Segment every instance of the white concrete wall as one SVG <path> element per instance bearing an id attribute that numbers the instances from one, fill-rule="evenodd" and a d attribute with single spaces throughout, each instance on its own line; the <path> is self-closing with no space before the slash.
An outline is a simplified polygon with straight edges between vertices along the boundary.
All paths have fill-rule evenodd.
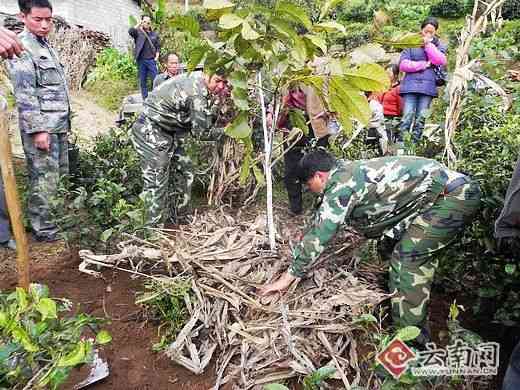
<path id="1" fill-rule="evenodd" d="M 133 15 L 137 17 L 140 15 L 140 9 L 134 1 L 130 0 L 50 0 L 54 10 L 54 14 L 63 17 L 68 23 L 79 25 L 89 29 L 101 31 L 107 33 L 111 36 L 114 46 L 122 50 L 126 50 L 130 41 L 128 34 L 128 19 L 129 15 Z M 0 0 L 0 12 L 14 14 L 18 12 L 18 4 L 17 0 Z"/>

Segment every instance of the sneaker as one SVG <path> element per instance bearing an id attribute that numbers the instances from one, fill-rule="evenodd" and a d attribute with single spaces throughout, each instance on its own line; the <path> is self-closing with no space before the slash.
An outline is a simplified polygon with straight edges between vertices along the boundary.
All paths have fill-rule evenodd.
<path id="1" fill-rule="evenodd" d="M 15 251 L 16 251 L 17 248 L 16 243 L 14 239 L 11 239 L 8 241 L 0 244 L 3 248 L 8 249 Z"/>

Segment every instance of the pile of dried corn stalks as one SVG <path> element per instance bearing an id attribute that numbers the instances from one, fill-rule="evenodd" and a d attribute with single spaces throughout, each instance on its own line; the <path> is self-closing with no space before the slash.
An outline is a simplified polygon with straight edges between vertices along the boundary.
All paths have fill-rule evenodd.
<path id="1" fill-rule="evenodd" d="M 326 364 L 336 368 L 337 379 L 342 380 L 346 388 L 367 381 L 366 375 L 362 375 L 357 353 L 357 343 L 353 333 L 356 326 L 352 323 L 353 314 L 358 314 L 367 307 L 376 305 L 387 297 L 372 282 L 362 281 L 351 273 L 354 260 L 344 254 L 356 241 L 355 236 L 346 234 L 319 260 L 320 265 L 309 272 L 309 277 L 292 286 L 286 295 L 261 298 L 256 294 L 256 288 L 277 278 L 289 265 L 289 249 L 280 236 L 282 256 L 276 256 L 266 250 L 264 218 L 234 218 L 219 211 L 195 217 L 194 222 L 177 230 L 161 231 L 159 241 L 149 242 L 133 239 L 121 244 L 121 253 L 114 255 L 95 255 L 88 251 L 79 251 L 83 261 L 79 269 L 90 274 L 98 275 L 88 268 L 94 265 L 122 269 L 169 283 L 178 278 L 190 278 L 194 299 L 185 299 L 191 318 L 165 352 L 171 359 L 197 374 L 202 373 L 212 358 L 216 357 L 216 389 L 229 382 L 242 389 L 310 373 Z"/>

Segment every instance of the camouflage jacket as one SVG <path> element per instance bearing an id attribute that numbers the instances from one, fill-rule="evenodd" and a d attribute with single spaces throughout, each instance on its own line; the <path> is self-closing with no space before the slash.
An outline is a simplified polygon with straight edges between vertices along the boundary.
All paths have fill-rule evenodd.
<path id="1" fill-rule="evenodd" d="M 14 92 L 19 114 L 19 125 L 21 131 L 28 134 L 46 131 L 50 133 L 64 133 L 70 131 L 70 102 L 67 84 L 63 68 L 54 49 L 50 47 L 47 41 L 37 37 L 29 31 L 25 30 L 18 35 L 25 48 L 25 50 L 20 58 L 14 58 L 8 62 L 8 71 L 14 88 Z"/>
<path id="2" fill-rule="evenodd" d="M 289 269 L 290 274 L 299 277 L 304 276 L 306 267 L 318 258 L 341 225 L 348 224 L 366 237 L 373 238 L 384 235 L 398 240 L 408 227 L 412 219 L 431 206 L 444 190 L 446 183 L 462 175 L 448 169 L 437 161 L 418 157 L 388 157 L 369 160 L 347 162 L 340 159 L 331 171 L 319 205 L 312 222 L 302 240 L 293 250 L 293 261 Z"/>
<path id="3" fill-rule="evenodd" d="M 153 90 L 145 101 L 144 106 L 143 115 L 147 119 L 161 128 L 165 131 L 178 133 L 191 132 L 197 135 L 208 133 L 215 122 L 216 116 L 214 109 L 217 107 L 211 102 L 208 90 L 204 80 L 204 76 L 202 72 L 194 72 L 190 74 L 186 73 L 171 78 L 160 84 L 157 88 Z"/>

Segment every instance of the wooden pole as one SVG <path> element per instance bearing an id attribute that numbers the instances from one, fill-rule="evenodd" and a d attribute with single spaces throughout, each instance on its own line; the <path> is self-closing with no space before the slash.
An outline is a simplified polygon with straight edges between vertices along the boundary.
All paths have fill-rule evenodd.
<path id="1" fill-rule="evenodd" d="M 19 286 L 28 290 L 30 281 L 29 272 L 29 251 L 25 228 L 23 222 L 23 216 L 18 194 L 17 186 L 12 161 L 12 155 L 8 129 L 6 111 L 7 105 L 4 99 L 0 95 L 0 165 L 4 186 L 5 196 L 11 222 L 13 232 L 17 247 L 17 260 L 18 282 Z"/>

